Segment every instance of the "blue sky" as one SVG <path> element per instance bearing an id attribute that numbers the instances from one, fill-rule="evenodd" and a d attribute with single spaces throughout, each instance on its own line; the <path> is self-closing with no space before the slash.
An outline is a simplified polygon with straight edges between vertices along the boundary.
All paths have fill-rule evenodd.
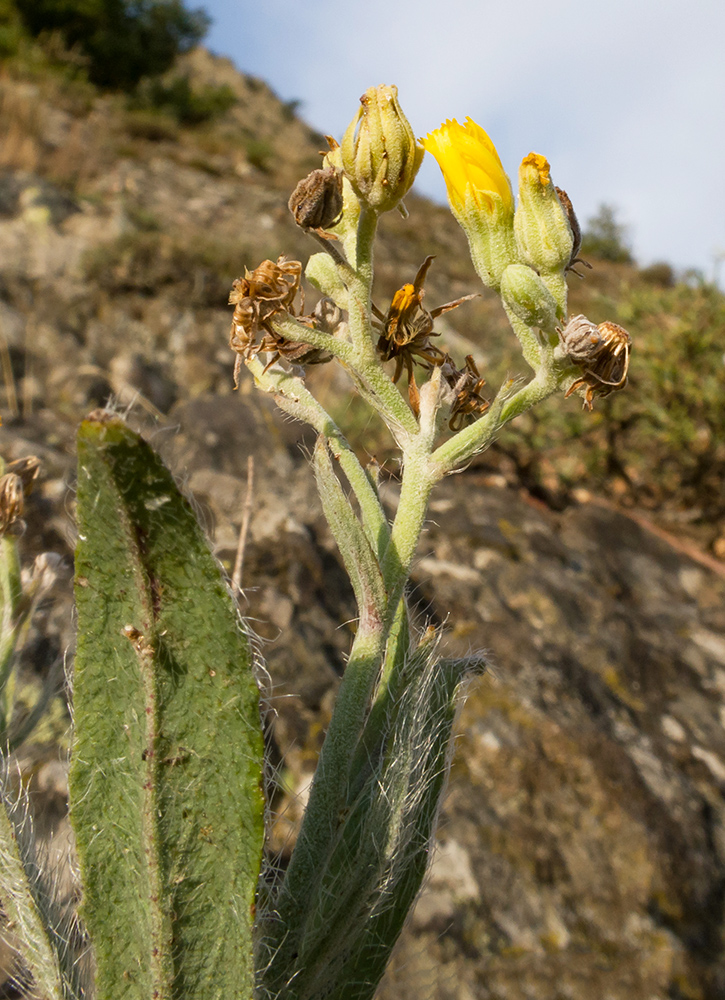
<path id="1" fill-rule="evenodd" d="M 718 256 L 725 254 L 725 4 L 717 0 L 537 0 L 358 0 L 355 4 L 337 0 L 198 0 L 215 20 L 205 43 L 216 53 L 229 56 L 241 70 L 265 79 L 281 98 L 301 100 L 300 115 L 318 130 L 340 137 L 369 85 L 397 83 L 401 103 L 417 134 L 423 135 L 446 119 L 472 117 L 490 133 L 512 180 L 522 157 L 533 150 L 548 156 L 555 183 L 568 191 L 583 222 L 604 202 L 613 204 L 628 227 L 636 257 L 643 265 L 664 258 L 680 268 L 696 267 L 712 278 Z M 426 156 L 417 184 L 419 191 L 444 201 L 445 189 L 435 162 Z"/>

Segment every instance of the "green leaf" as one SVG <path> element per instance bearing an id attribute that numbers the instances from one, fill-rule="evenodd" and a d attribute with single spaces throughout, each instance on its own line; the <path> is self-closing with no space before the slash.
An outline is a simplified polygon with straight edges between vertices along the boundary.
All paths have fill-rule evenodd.
<path id="1" fill-rule="evenodd" d="M 352 508 L 332 467 L 326 442 L 323 437 L 319 437 L 313 455 L 313 461 L 318 490 L 325 515 L 339 548 L 356 597 L 362 625 L 371 620 L 381 621 L 385 615 L 386 605 L 386 595 L 382 575 L 375 555 L 360 523 Z"/>
<path id="2" fill-rule="evenodd" d="M 403 672 L 408 683 L 397 685 L 397 696 L 388 703 L 384 720 L 373 727 L 381 746 L 372 748 L 370 772 L 340 811 L 338 829 L 307 899 L 307 908 L 299 924 L 283 927 L 284 934 L 263 943 L 269 958 L 263 973 L 263 983 L 269 996 L 283 996 L 287 1000 L 372 1000 L 391 953 L 425 876 L 449 761 L 458 690 L 462 682 L 486 668 L 481 656 L 458 660 L 438 659 L 436 640 L 427 639 L 407 656 Z"/>
<path id="3" fill-rule="evenodd" d="M 252 921 L 263 839 L 262 750 L 257 687 L 252 673 L 250 648 L 217 565 L 187 501 L 179 493 L 170 474 L 148 445 L 116 418 L 94 414 L 79 431 L 78 520 L 80 538 L 76 556 L 76 594 L 79 632 L 74 684 L 75 731 L 70 778 L 71 812 L 83 882 L 82 913 L 95 949 L 98 998 L 249 998 L 253 986 Z"/>

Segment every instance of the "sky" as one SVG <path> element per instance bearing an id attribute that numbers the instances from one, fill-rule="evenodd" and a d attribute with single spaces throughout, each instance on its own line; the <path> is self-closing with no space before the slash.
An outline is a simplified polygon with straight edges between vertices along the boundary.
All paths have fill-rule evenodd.
<path id="1" fill-rule="evenodd" d="M 473 118 L 489 133 L 514 184 L 520 160 L 533 150 L 549 159 L 555 184 L 566 189 L 583 224 L 604 202 L 615 207 L 640 265 L 666 260 L 679 269 L 697 268 L 708 278 L 725 282 L 725 4 L 720 0 L 467 0 L 315 0 L 197 0 L 214 19 L 205 43 L 216 54 L 229 56 L 242 71 L 264 79 L 283 100 L 300 100 L 299 113 L 315 129 L 340 139 L 368 86 L 396 83 L 401 104 L 417 135 L 422 136 L 448 118 Z M 415 185 L 419 192 L 445 202 L 445 187 L 436 162 L 427 155 Z"/>

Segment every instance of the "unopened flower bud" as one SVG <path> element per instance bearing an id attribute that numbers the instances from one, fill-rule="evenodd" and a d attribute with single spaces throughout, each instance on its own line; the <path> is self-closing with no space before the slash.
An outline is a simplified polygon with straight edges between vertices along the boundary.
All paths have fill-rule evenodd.
<path id="1" fill-rule="evenodd" d="M 522 264 L 512 264 L 507 267 L 502 277 L 500 293 L 506 306 L 529 327 L 535 327 L 547 331 L 554 331 L 557 320 L 557 305 L 555 299 L 538 274 L 529 267 Z"/>
<path id="2" fill-rule="evenodd" d="M 288 205 L 298 226 L 304 229 L 323 230 L 333 226 L 339 221 L 343 205 L 342 182 L 342 174 L 333 168 L 315 169 L 297 184 L 289 200 Z"/>
<path id="3" fill-rule="evenodd" d="M 368 89 L 361 99 L 361 108 L 346 130 L 342 144 L 342 157 L 345 171 L 358 197 L 377 212 L 384 212 L 395 208 L 411 187 L 424 155 L 423 149 L 417 144 L 413 131 L 398 102 L 397 86 L 381 86 Z"/>
<path id="4" fill-rule="evenodd" d="M 550 274 L 563 271 L 571 264 L 575 240 L 568 214 L 559 197 L 550 176 L 550 166 L 545 157 L 535 153 L 531 153 L 523 159 L 519 172 L 519 203 L 515 214 L 514 227 L 519 253 L 522 260 L 541 273 Z"/>
<path id="5" fill-rule="evenodd" d="M 494 145 L 485 131 L 469 117 L 463 126 L 454 120 L 448 120 L 423 139 L 424 148 L 436 158 L 443 174 L 452 211 L 468 238 L 473 262 L 482 282 L 498 289 L 503 271 L 517 258 L 513 229 L 514 202 L 510 183 Z"/>

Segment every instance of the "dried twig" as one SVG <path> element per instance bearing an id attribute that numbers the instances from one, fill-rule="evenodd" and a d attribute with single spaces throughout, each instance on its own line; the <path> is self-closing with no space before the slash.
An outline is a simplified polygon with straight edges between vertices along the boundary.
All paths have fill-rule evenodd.
<path id="1" fill-rule="evenodd" d="M 247 462 L 247 486 L 235 562 L 232 578 L 232 588 L 237 594 L 241 593 L 241 587 L 245 550 L 252 510 L 254 479 L 254 456 L 249 454 Z"/>
<path id="2" fill-rule="evenodd" d="M 12 417 L 16 418 L 19 414 L 18 400 L 13 372 L 11 359 L 7 341 L 3 333 L 0 331 L 0 359 L 6 391 L 8 408 Z"/>

